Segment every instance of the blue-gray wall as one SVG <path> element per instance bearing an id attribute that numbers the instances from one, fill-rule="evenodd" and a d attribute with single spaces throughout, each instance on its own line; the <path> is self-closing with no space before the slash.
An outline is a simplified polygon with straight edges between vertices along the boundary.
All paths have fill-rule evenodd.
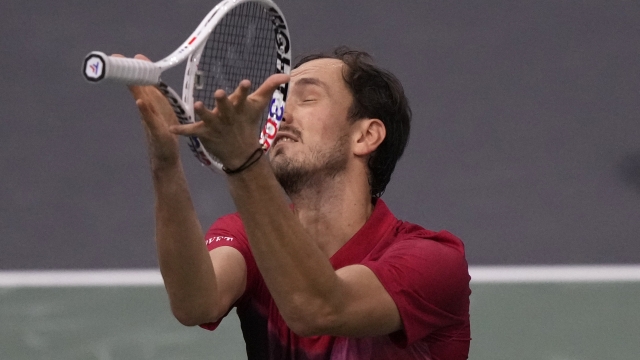
<path id="1" fill-rule="evenodd" d="M 399 217 L 434 229 L 447 228 L 465 240 L 470 264 L 639 263 L 640 257 L 640 4 L 633 1 L 510 1 L 458 2 L 367 0 L 342 1 L 279 0 L 291 28 L 295 55 L 345 44 L 365 49 L 403 81 L 415 113 L 410 144 L 383 198 Z M 198 0 L 165 2 L 149 1 L 34 1 L 2 0 L 0 8 L 0 269 L 150 267 L 156 265 L 153 237 L 152 193 L 142 132 L 133 103 L 123 85 L 93 86 L 84 82 L 80 70 L 83 56 L 93 49 L 133 56 L 137 51 L 158 60 L 181 43 L 215 2 Z M 203 226 L 234 209 L 223 178 L 200 167 L 184 147 L 184 162 Z M 181 82 L 181 69 L 166 78 L 172 85 Z"/>

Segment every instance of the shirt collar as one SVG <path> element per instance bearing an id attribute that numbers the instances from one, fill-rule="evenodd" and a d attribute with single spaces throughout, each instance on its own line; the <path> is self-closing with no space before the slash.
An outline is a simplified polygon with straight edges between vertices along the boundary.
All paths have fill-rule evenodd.
<path id="1" fill-rule="evenodd" d="M 370 217 L 354 236 L 337 251 L 330 259 L 334 269 L 338 269 L 345 266 L 361 262 L 371 251 L 375 246 L 388 232 L 393 226 L 398 221 L 381 199 L 376 199 L 374 209 Z"/>

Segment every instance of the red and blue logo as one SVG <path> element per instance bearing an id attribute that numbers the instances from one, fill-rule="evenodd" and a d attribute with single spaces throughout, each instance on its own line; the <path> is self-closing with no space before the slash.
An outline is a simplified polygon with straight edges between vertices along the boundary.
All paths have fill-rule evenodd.
<path id="1" fill-rule="evenodd" d="M 105 62 L 103 58 L 104 54 L 96 52 L 91 53 L 85 58 L 83 72 L 85 79 L 91 82 L 95 82 L 99 81 L 103 79 L 105 75 Z"/>
<path id="2" fill-rule="evenodd" d="M 90 69 L 92 70 L 93 74 L 96 74 L 96 76 L 99 72 L 100 66 L 100 62 L 98 61 L 95 63 L 90 65 Z"/>

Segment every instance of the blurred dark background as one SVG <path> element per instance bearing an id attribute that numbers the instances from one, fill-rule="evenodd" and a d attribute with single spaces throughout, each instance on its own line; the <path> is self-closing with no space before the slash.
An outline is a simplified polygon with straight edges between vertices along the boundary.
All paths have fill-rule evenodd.
<path id="1" fill-rule="evenodd" d="M 434 229 L 446 228 L 465 240 L 470 265 L 640 263 L 640 64 L 640 3 L 631 1 L 506 1 L 460 2 L 365 0 L 342 1 L 278 0 L 290 26 L 295 56 L 344 44 L 369 51 L 381 65 L 395 73 L 403 83 L 414 112 L 410 143 L 383 198 L 398 217 Z M 92 49 L 131 56 L 141 52 L 156 60 L 170 53 L 185 39 L 216 2 L 203 0 L 160 2 L 148 0 L 95 2 L 65 0 L 56 2 L 4 0 L 0 3 L 0 117 L 0 269 L 101 268 L 156 267 L 153 237 L 153 197 L 144 141 L 135 106 L 124 86 L 86 84 L 81 75 L 82 59 Z M 183 158 L 197 210 L 204 227 L 234 209 L 223 178 L 200 167 L 184 145 Z M 181 84 L 182 66 L 164 77 L 171 85 Z"/>

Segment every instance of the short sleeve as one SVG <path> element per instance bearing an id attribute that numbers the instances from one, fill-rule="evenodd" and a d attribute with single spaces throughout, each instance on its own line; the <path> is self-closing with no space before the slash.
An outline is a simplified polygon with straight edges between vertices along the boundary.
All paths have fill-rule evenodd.
<path id="1" fill-rule="evenodd" d="M 243 257 L 245 261 L 247 269 L 247 283 L 245 292 L 236 303 L 236 305 L 241 302 L 248 296 L 249 289 L 253 288 L 259 273 L 249 246 L 248 240 L 241 220 L 238 214 L 234 213 L 222 217 L 215 221 L 205 235 L 205 242 L 209 251 L 224 246 L 232 247 L 239 251 Z M 216 322 L 199 325 L 201 327 L 208 330 L 215 330 L 220 323 L 222 319 Z"/>
<path id="2" fill-rule="evenodd" d="M 421 339 L 438 330 L 457 326 L 463 328 L 468 325 L 469 313 L 470 278 L 461 241 L 459 247 L 451 246 L 436 240 L 443 233 L 436 233 L 435 239 L 415 238 L 405 239 L 394 244 L 377 260 L 362 263 L 371 269 L 393 299 L 399 311 L 404 327 L 404 331 L 393 334 L 392 339 L 398 346 L 405 347 Z"/>
<path id="3" fill-rule="evenodd" d="M 238 214 L 233 213 L 222 217 L 216 220 L 211 226 L 205 235 L 205 242 L 209 251 L 222 246 L 230 246 L 235 248 L 241 252 L 244 256 L 247 251 L 250 253 L 246 234 L 244 230 L 242 222 Z"/>

